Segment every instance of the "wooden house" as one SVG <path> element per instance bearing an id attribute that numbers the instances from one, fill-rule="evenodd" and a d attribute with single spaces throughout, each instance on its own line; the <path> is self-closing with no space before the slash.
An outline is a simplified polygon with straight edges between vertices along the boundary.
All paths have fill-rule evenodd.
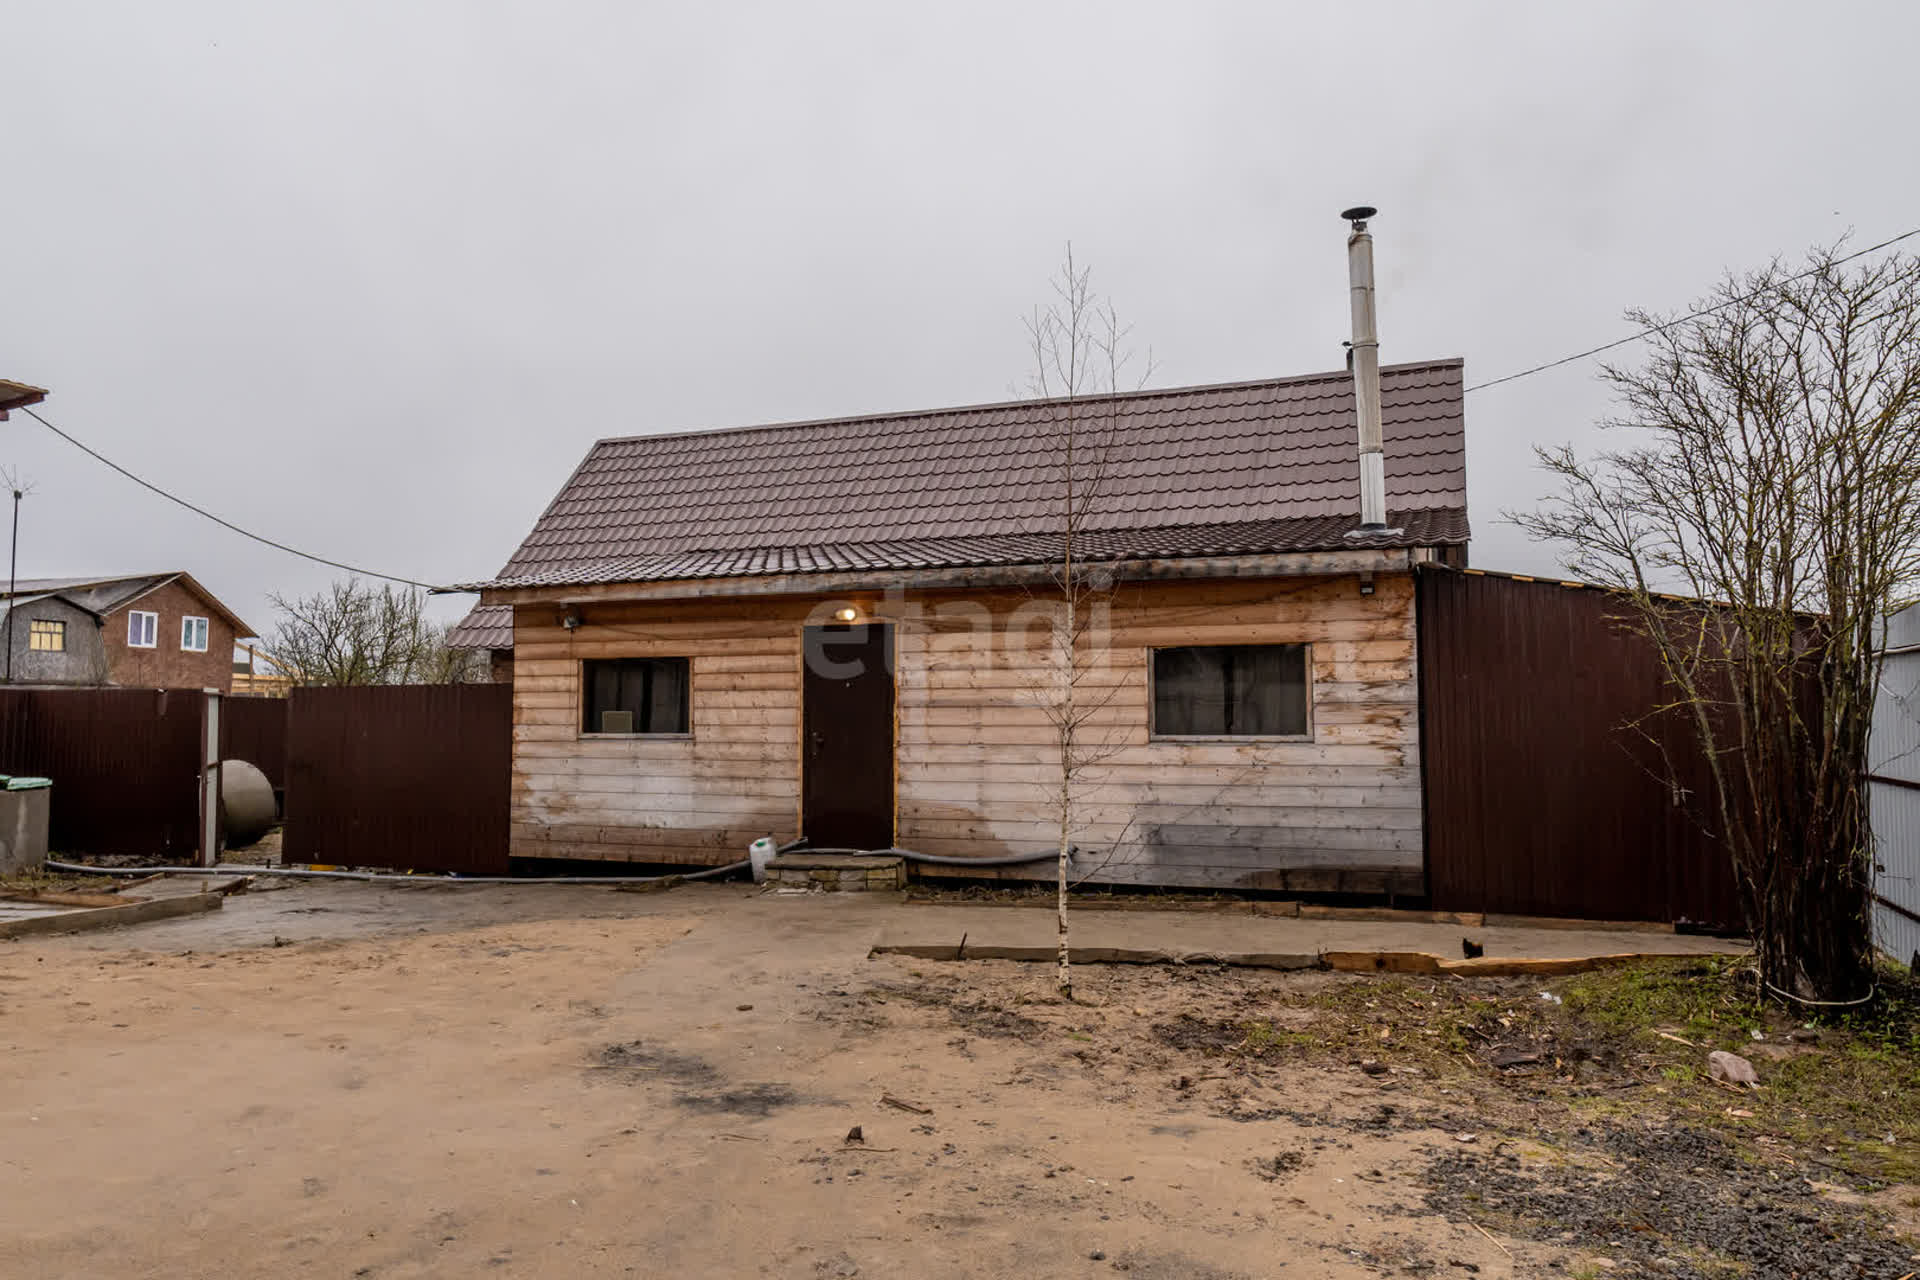
<path id="1" fill-rule="evenodd" d="M 717 865 L 738 859 L 755 837 L 982 858 L 1046 851 L 1059 840 L 1058 620 L 1066 481 L 1073 477 L 1080 506 L 1073 555 L 1093 570 L 1076 664 L 1083 767 L 1069 813 L 1084 870 L 1095 881 L 1419 895 L 1424 885 L 1414 569 L 1424 563 L 1465 564 L 1468 535 L 1460 361 L 1410 364 L 1374 371 L 1345 372 L 1127 394 L 600 441 L 499 574 L 474 588 L 495 621 L 510 609 L 514 720 L 511 853 L 516 857 Z M 1365 421 L 1378 404 L 1375 521 L 1362 521 Z"/>

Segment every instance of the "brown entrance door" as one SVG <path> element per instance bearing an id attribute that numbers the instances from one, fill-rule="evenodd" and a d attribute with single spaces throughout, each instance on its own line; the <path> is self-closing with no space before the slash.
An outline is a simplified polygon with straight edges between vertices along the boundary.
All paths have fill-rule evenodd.
<path id="1" fill-rule="evenodd" d="M 892 845 L 894 832 L 894 687 L 892 669 L 892 627 L 884 623 L 807 627 L 804 636 L 802 832 L 816 848 L 880 849 Z"/>

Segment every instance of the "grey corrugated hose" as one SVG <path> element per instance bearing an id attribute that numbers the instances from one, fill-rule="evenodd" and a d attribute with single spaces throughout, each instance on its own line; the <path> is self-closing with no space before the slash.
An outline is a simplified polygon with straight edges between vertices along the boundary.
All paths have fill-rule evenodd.
<path id="1" fill-rule="evenodd" d="M 1007 855 L 992 857 L 971 857 L 928 854 L 898 847 L 871 849 L 813 847 L 808 845 L 800 845 L 791 849 L 783 846 L 782 851 L 806 854 L 877 856 L 898 856 L 912 862 L 931 865 L 983 867 L 1012 866 L 1057 859 L 1058 850 L 1050 850 L 1032 854 Z"/>
<path id="2" fill-rule="evenodd" d="M 296 868 L 224 864 L 213 867 L 183 866 L 155 866 L 107 868 L 49 860 L 44 865 L 50 870 L 87 875 L 140 876 L 159 874 L 196 875 L 264 875 L 297 878 L 341 879 L 401 883 L 493 884 L 520 885 L 553 884 L 637 884 L 676 879 L 693 880 L 716 878 L 751 869 L 747 859 L 720 867 L 702 868 L 691 872 L 646 876 L 577 876 L 543 877 L 475 876 L 452 874 L 412 874 L 352 871 L 325 871 Z"/>

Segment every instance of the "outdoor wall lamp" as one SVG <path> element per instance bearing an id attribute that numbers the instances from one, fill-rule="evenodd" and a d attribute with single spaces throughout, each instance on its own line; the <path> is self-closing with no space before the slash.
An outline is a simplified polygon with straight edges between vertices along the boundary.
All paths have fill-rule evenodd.
<path id="1" fill-rule="evenodd" d="M 582 623 L 582 617 L 577 609 L 567 609 L 562 614 L 560 620 L 561 625 L 568 631 L 576 630 Z"/>
<path id="2" fill-rule="evenodd" d="M 859 618 L 858 608 L 851 606 L 846 606 L 835 611 L 834 617 L 841 623 L 853 623 Z"/>
<path id="3" fill-rule="evenodd" d="M 1363 596 L 1372 596 L 1375 591 L 1374 576 L 1370 573 L 1364 573 L 1359 576 L 1359 593 Z"/>

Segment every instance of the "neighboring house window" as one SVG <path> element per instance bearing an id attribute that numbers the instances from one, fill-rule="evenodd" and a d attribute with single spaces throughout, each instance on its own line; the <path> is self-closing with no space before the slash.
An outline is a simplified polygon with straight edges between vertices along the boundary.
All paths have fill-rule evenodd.
<path id="1" fill-rule="evenodd" d="M 583 732 L 593 733 L 654 734 L 685 734 L 689 732 L 690 660 L 685 658 L 585 660 L 582 675 Z"/>
<path id="2" fill-rule="evenodd" d="M 128 615 L 128 646 L 138 648 L 156 648 L 158 615 L 154 612 L 138 611 L 130 611 Z"/>
<path id="3" fill-rule="evenodd" d="M 65 621 L 32 619 L 29 625 L 29 647 L 31 651 L 54 652 L 63 652 L 65 648 Z"/>
<path id="4" fill-rule="evenodd" d="M 182 618 L 181 648 L 188 651 L 205 652 L 208 647 L 208 618 L 187 616 Z"/>
<path id="5" fill-rule="evenodd" d="M 1308 646 L 1301 644 L 1278 645 L 1206 646 L 1155 649 L 1152 654 L 1152 735 L 1158 737 L 1308 737 Z"/>

